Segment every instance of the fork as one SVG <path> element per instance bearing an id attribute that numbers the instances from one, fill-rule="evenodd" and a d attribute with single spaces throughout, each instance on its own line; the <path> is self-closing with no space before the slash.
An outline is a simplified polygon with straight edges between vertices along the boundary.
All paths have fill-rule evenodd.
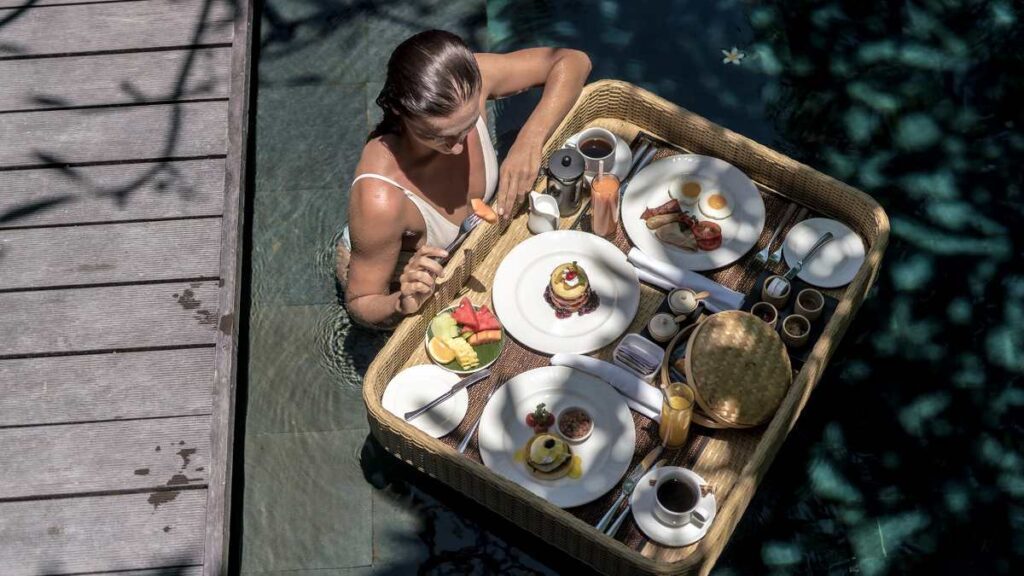
<path id="1" fill-rule="evenodd" d="M 476 213 L 470 213 L 463 221 L 460 226 L 457 237 L 444 249 L 449 254 L 445 257 L 436 259 L 441 266 L 445 266 L 453 256 L 456 249 L 463 243 L 470 233 L 482 220 Z"/>
<path id="2" fill-rule="evenodd" d="M 756 262 L 763 265 L 770 261 L 771 247 L 782 230 L 798 208 L 797 204 L 790 204 L 783 216 L 777 225 L 767 244 L 763 249 L 756 253 L 754 257 Z"/>
<path id="3" fill-rule="evenodd" d="M 785 242 L 783 241 L 776 250 L 769 255 L 768 262 L 774 264 L 778 264 L 782 259 L 783 246 Z M 806 208 L 801 208 L 801 209 L 793 220 L 794 223 L 798 223 L 804 219 L 810 211 Z M 780 226 L 781 231 L 782 226 Z"/>

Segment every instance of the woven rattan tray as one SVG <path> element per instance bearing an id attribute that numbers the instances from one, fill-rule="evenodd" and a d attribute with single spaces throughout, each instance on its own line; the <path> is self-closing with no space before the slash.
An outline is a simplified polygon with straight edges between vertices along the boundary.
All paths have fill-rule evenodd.
<path id="1" fill-rule="evenodd" d="M 630 519 L 614 540 L 592 526 L 619 492 L 619 487 L 590 505 L 563 511 L 481 465 L 474 439 L 464 455 L 453 449 L 483 407 L 489 388 L 521 372 L 547 363 L 547 358 L 524 349 L 511 338 L 489 381 L 471 389 L 467 419 L 447 437 L 434 440 L 383 409 L 381 399 L 388 380 L 405 367 L 428 362 L 422 337 L 432 315 L 465 295 L 477 304 L 489 303 L 491 281 L 501 260 L 516 244 L 530 237 L 523 212 L 505 226 L 480 226 L 450 262 L 436 295 L 418 315 L 406 319 L 394 333 L 365 374 L 363 394 L 372 433 L 391 454 L 443 482 L 598 571 L 607 574 L 707 574 L 724 547 L 768 467 L 803 408 L 829 360 L 876 277 L 889 234 L 888 218 L 877 203 L 861 192 L 626 82 L 602 81 L 587 86 L 573 109 L 547 142 L 545 156 L 556 149 L 571 135 L 587 126 L 603 126 L 630 142 L 641 130 L 690 152 L 719 157 L 740 168 L 757 184 L 765 200 L 768 223 L 756 247 L 735 264 L 707 274 L 713 279 L 742 293 L 750 289 L 758 271 L 751 266 L 752 254 L 763 246 L 788 202 L 798 202 L 817 214 L 839 219 L 861 235 L 867 248 L 866 262 L 852 282 L 842 289 L 825 292 L 839 300 L 837 309 L 789 388 L 779 409 L 767 424 L 755 428 L 712 430 L 694 427 L 687 447 L 672 456 L 671 463 L 691 467 L 711 484 L 717 496 L 719 511 L 707 535 L 697 544 L 680 548 L 663 547 L 645 539 Z M 662 302 L 665 293 L 642 284 L 640 309 L 628 332 L 639 332 Z M 657 431 L 650 420 L 634 412 L 637 434 L 636 461 L 657 442 Z M 625 251 L 630 246 L 621 230 L 613 242 Z M 607 359 L 615 343 L 595 354 Z M 568 228 L 575 218 L 565 218 L 560 225 Z"/>

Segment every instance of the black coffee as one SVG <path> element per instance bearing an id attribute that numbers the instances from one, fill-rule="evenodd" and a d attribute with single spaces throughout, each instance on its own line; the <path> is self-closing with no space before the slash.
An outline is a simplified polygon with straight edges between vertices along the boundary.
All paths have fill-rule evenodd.
<path id="1" fill-rule="evenodd" d="M 582 154 L 591 158 L 604 158 L 612 152 L 612 144 L 603 139 L 599 138 L 591 138 L 584 141 L 580 144 L 579 149 Z"/>
<path id="2" fill-rule="evenodd" d="M 685 512 L 692 509 L 696 506 L 698 500 L 698 496 L 693 490 L 691 485 L 677 479 L 669 479 L 660 485 L 656 495 L 659 502 L 668 510 L 674 512 Z"/>

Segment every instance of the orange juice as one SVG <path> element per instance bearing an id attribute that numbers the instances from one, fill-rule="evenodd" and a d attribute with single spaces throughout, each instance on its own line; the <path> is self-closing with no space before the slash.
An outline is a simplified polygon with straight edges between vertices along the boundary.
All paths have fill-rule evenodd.
<path id="1" fill-rule="evenodd" d="M 671 383 L 663 391 L 664 395 L 659 426 L 659 435 L 665 444 L 665 448 L 676 449 L 683 447 L 687 441 L 692 416 L 694 400 L 693 391 L 688 385 L 679 383 Z"/>
<path id="2" fill-rule="evenodd" d="M 605 173 L 600 176 L 595 176 L 591 184 L 592 206 L 592 229 L 595 234 L 604 237 L 612 236 L 615 232 L 618 219 L 620 181 L 616 176 L 610 173 Z"/>

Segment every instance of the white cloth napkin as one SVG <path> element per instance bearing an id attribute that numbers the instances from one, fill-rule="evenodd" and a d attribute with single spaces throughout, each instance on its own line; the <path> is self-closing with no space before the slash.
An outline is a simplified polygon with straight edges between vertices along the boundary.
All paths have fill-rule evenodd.
<path id="1" fill-rule="evenodd" d="M 630 408 L 656 421 L 660 421 L 660 413 L 662 402 L 662 393 L 659 389 L 620 367 L 610 363 L 587 356 L 575 354 L 560 353 L 552 356 L 550 363 L 554 366 L 564 366 L 580 370 L 607 382 L 622 394 Z"/>
<path id="2" fill-rule="evenodd" d="M 679 287 L 684 287 L 698 292 L 707 291 L 711 294 L 703 301 L 708 309 L 713 312 L 740 308 L 744 299 L 744 295 L 728 288 L 694 271 L 680 269 L 668 263 L 653 259 L 634 247 L 629 252 L 627 256 L 628 261 L 634 265 L 641 280 L 669 290 Z"/>

